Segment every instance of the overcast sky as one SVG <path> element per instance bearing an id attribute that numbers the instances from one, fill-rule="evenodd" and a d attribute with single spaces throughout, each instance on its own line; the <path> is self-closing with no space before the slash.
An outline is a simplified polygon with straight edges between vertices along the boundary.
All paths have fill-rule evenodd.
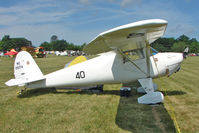
<path id="1" fill-rule="evenodd" d="M 106 30 L 125 24 L 141 20 L 150 19 L 164 19 L 168 21 L 168 26 L 164 37 L 178 37 L 183 34 L 187 35 L 191 38 L 195 38 L 199 41 L 199 0 L 0 0 L 0 39 L 5 35 L 10 35 L 10 37 L 24 37 L 32 41 L 33 45 L 37 46 L 41 44 L 42 42 L 47 41 L 49 42 L 52 35 L 57 35 L 59 39 L 64 39 L 70 42 L 80 45 L 85 42 L 87 43 L 100 33 Z"/>

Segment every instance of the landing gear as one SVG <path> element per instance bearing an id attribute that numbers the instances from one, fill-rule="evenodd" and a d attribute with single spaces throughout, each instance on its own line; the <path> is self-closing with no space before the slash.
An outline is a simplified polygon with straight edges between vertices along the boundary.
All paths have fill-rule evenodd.
<path id="1" fill-rule="evenodd" d="M 22 96 L 26 91 L 28 89 L 24 87 L 24 88 L 17 92 L 18 96 Z"/>
<path id="2" fill-rule="evenodd" d="M 56 93 L 57 91 L 55 87 L 51 87 L 53 88 L 50 88 L 51 92 Z"/>
<path id="3" fill-rule="evenodd" d="M 146 93 L 146 94 L 138 98 L 138 103 L 143 104 L 153 104 L 162 103 L 164 99 L 164 97 L 162 93 L 160 92 L 153 92 L 155 91 L 153 81 L 152 83 L 152 78 L 143 78 L 145 79 L 140 79 L 138 80 L 142 87 Z M 156 88 L 157 90 L 157 87 Z"/>
<path id="4" fill-rule="evenodd" d="M 131 94 L 131 88 L 129 87 L 124 87 L 120 88 L 120 96 L 123 97 L 129 97 Z"/>
<path id="5" fill-rule="evenodd" d="M 137 92 L 140 93 L 146 93 L 145 89 L 141 86 L 142 87 L 137 88 Z M 158 88 L 157 84 L 153 83 L 154 92 L 155 91 L 159 90 L 158 89 Z"/>
<path id="6" fill-rule="evenodd" d="M 103 85 L 97 85 L 97 90 L 98 88 L 99 92 L 103 92 Z"/>
<path id="7" fill-rule="evenodd" d="M 90 90 L 91 92 L 98 93 L 103 92 L 103 85 L 98 85 L 94 87 L 87 89 Z"/>

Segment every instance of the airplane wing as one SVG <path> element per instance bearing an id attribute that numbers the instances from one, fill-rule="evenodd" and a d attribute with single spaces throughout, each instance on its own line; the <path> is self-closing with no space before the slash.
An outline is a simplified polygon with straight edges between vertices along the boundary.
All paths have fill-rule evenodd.
<path id="1" fill-rule="evenodd" d="M 87 45 L 84 48 L 84 52 L 88 54 L 97 54 L 110 51 L 117 49 L 119 49 L 123 51 L 125 51 L 142 48 L 146 46 L 146 43 L 150 44 L 156 40 L 163 35 L 166 29 L 167 25 L 168 22 L 164 20 L 160 19 L 152 19 L 148 20 L 140 21 L 133 23 L 132 23 L 114 28 L 110 30 L 104 32 L 100 34 L 95 38 Z"/>

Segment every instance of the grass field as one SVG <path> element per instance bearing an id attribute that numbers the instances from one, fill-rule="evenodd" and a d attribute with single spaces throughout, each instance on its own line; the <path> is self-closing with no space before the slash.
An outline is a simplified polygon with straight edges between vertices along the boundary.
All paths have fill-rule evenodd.
<path id="1" fill-rule="evenodd" d="M 49 89 L 29 89 L 23 97 L 17 97 L 16 92 L 21 89 L 18 87 L 8 87 L 3 83 L 14 77 L 13 74 L 13 65 L 14 59 L 4 58 L 0 58 L 0 132 L 4 133 L 14 132 L 18 133 L 27 132 L 33 133 L 40 132 L 42 133 L 47 132 L 57 133 L 64 132 L 77 132 L 86 133 L 90 132 L 105 133 L 129 132 L 138 133 L 171 133 L 176 132 L 191 133 L 195 133 L 199 132 L 199 82 L 199 57 L 188 57 L 183 63 L 181 71 L 168 78 L 166 77 L 153 80 L 159 85 L 159 90 L 163 92 L 165 96 L 165 100 L 163 104 L 155 106 L 137 104 L 137 98 L 142 95 L 135 92 L 137 91 L 132 90 L 132 96 L 128 98 L 120 97 L 119 92 L 119 88 L 123 85 L 105 85 L 103 93 L 80 92 L 73 90 L 58 90 L 54 92 Z M 60 57 L 50 56 L 52 57 L 36 59 L 36 61 L 44 74 L 46 74 L 64 67 L 64 65 L 72 59 L 72 57 Z"/>

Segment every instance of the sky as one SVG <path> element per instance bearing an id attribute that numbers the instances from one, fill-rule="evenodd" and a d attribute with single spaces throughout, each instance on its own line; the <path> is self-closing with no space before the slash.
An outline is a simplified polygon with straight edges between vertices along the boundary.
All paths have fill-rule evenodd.
<path id="1" fill-rule="evenodd" d="M 184 34 L 191 38 L 196 38 L 199 42 L 199 12 L 198 8 L 199 2 L 198 0 L 0 0 L 0 40 L 5 35 L 10 35 L 11 38 L 20 37 L 24 37 L 32 42 L 33 46 L 38 46 L 45 41 L 49 42 L 52 35 L 57 35 L 59 39 L 63 39 L 74 44 L 79 45 L 90 42 L 95 37 L 102 32 L 122 25 L 142 20 L 151 19 L 164 19 L 168 21 L 168 25 L 164 37 L 172 37 L 176 38 L 183 34 Z"/>

